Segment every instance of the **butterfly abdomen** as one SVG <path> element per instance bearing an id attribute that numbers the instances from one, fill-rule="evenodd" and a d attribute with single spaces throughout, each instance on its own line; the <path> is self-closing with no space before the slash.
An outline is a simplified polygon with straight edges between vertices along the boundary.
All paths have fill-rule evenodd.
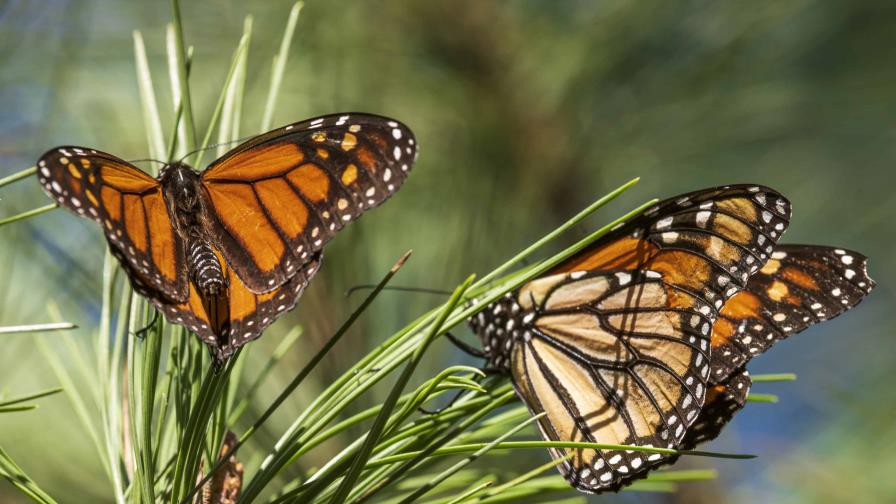
<path id="1" fill-rule="evenodd" d="M 225 279 L 222 267 L 218 258 L 209 244 L 203 241 L 196 241 L 190 242 L 189 256 L 189 262 L 192 279 L 198 289 L 205 294 L 217 294 L 224 291 L 225 285 Z"/>

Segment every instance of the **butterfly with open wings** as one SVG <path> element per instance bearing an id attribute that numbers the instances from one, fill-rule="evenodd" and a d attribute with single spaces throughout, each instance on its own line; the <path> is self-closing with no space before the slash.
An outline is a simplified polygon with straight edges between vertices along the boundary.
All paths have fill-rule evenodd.
<path id="1" fill-rule="evenodd" d="M 864 272 L 864 257 L 828 248 L 776 246 L 790 219 L 790 204 L 782 195 L 764 186 L 739 185 L 701 190 L 662 201 L 550 271 L 490 305 L 469 320 L 480 338 L 489 368 L 508 373 L 519 396 L 533 414 L 546 413 L 537 423 L 545 439 L 669 448 L 689 447 L 713 437 L 743 404 L 751 382 L 742 365 L 776 341 L 854 306 L 873 285 Z M 560 471 L 574 488 L 591 493 L 617 490 L 673 458 L 625 450 L 550 449 Z M 750 334 L 765 341 L 751 346 Z"/>
<path id="2" fill-rule="evenodd" d="M 418 155 L 413 133 L 397 120 L 366 114 L 350 113 L 330 115 L 295 123 L 255 137 L 229 151 L 200 173 L 183 163 L 167 164 L 155 179 L 120 158 L 89 148 L 68 146 L 51 149 L 38 162 L 38 178 L 44 189 L 59 205 L 101 224 L 111 250 L 127 273 L 133 289 L 147 298 L 173 323 L 184 325 L 207 344 L 218 366 L 238 348 L 261 335 L 263 330 L 279 316 L 291 309 L 321 264 L 323 246 L 346 224 L 387 199 L 400 188 Z"/>

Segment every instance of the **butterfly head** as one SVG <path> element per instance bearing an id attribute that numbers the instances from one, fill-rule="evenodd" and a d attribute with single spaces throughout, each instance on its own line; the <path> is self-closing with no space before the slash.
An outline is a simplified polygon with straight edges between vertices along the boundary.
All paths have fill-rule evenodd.
<path id="1" fill-rule="evenodd" d="M 200 204 L 200 179 L 199 174 L 192 169 L 189 165 L 179 162 L 175 162 L 167 165 L 161 170 L 159 179 L 164 187 L 168 201 L 173 202 L 179 211 L 188 212 L 196 210 Z"/>

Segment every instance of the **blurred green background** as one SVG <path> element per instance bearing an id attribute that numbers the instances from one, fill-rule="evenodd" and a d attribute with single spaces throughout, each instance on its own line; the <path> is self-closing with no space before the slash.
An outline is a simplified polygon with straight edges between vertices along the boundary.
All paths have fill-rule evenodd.
<path id="1" fill-rule="evenodd" d="M 647 199 L 725 183 L 754 182 L 771 186 L 791 198 L 795 212 L 785 242 L 837 245 L 866 253 L 878 287 L 858 309 L 781 344 L 752 364 L 751 372 L 796 372 L 797 383 L 756 385 L 755 391 L 780 394 L 780 404 L 751 404 L 710 448 L 759 454 L 750 461 L 683 460 L 681 467 L 718 467 L 719 481 L 685 485 L 674 495 L 631 494 L 602 500 L 665 502 L 739 502 L 884 501 L 896 497 L 896 412 L 894 311 L 896 276 L 893 177 L 896 141 L 896 3 L 887 0 L 623 1 L 524 1 L 434 0 L 331 2 L 309 1 L 302 12 L 275 119 L 277 125 L 335 111 L 368 111 L 400 118 L 416 132 L 422 152 L 407 185 L 392 201 L 349 227 L 328 247 L 323 269 L 295 311 L 284 317 L 251 349 L 250 368 L 297 322 L 307 328 L 301 342 L 276 370 L 254 407 L 262 408 L 359 301 L 343 297 L 347 287 L 376 280 L 405 249 L 416 253 L 395 283 L 448 289 L 472 272 L 485 273 L 604 193 L 636 175 L 642 183 L 562 240 L 566 244 Z M 0 177 L 31 166 L 44 151 L 58 144 L 83 144 L 131 159 L 148 156 L 133 63 L 132 29 L 144 34 L 166 126 L 171 124 L 163 29 L 172 16 L 167 2 L 119 0 L 1 0 L 0 5 Z M 90 339 L 97 321 L 104 241 L 93 223 L 59 211 L 0 229 L 0 326 L 50 321 L 54 312 L 81 326 L 74 339 Z M 257 134 L 270 76 L 270 58 L 276 50 L 291 1 L 183 1 L 186 40 L 195 47 L 192 86 L 198 128 L 206 125 L 247 14 L 255 15 L 243 134 Z M 64 502 L 106 502 L 108 485 L 91 444 L 64 396 L 41 399 L 41 410 L 0 416 L 0 444 L 52 495 Z M 257 439 L 268 447 L 315 391 L 373 346 L 440 300 L 423 294 L 385 293 L 305 388 L 300 389 Z M 63 345 L 58 334 L 2 336 L 0 355 L 0 389 L 15 395 L 58 384 L 34 340 Z M 0 190 L 0 217 L 48 203 L 33 178 Z M 470 359 L 439 340 L 419 374 Z M 528 469 L 546 460 L 546 454 L 531 451 L 476 462 Z M 0 502 L 21 500 L 6 483 L 0 485 Z"/>

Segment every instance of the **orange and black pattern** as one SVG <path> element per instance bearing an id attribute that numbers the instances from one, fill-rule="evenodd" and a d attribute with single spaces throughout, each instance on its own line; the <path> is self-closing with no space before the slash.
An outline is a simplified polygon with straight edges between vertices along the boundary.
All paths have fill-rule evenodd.
<path id="1" fill-rule="evenodd" d="M 839 248 L 807 245 L 778 245 L 770 258 L 757 273 L 750 278 L 748 287 L 726 303 L 712 331 L 712 368 L 710 380 L 714 384 L 723 381 L 733 372 L 747 363 L 751 358 L 764 352 L 777 342 L 799 332 L 816 323 L 835 317 L 857 305 L 875 286 L 866 271 L 867 258 L 859 253 Z"/>
<path id="2" fill-rule="evenodd" d="M 529 283 L 516 295 L 494 305 L 489 325 L 498 321 L 503 331 L 521 324 L 521 338 L 503 340 L 504 347 L 513 346 L 509 364 L 514 386 L 533 414 L 548 413 L 538 424 L 547 439 L 663 447 L 672 447 L 701 409 L 705 382 L 698 362 L 708 362 L 708 354 L 690 339 L 701 335 L 691 322 L 709 305 L 698 302 L 695 308 L 677 308 L 670 305 L 670 289 L 654 271 L 620 271 L 611 273 L 578 272 L 553 275 Z M 590 492 L 599 484 L 612 488 L 614 475 L 624 480 L 660 459 L 658 454 L 635 453 L 624 450 L 570 450 L 574 455 L 560 469 L 574 486 Z M 497 329 L 481 328 L 476 320 L 473 327 L 481 333 L 497 333 Z M 567 456 L 566 450 L 551 450 L 555 459 Z"/>
<path id="3" fill-rule="evenodd" d="M 263 293 L 283 283 L 346 224 L 394 194 L 403 183 L 417 155 L 417 148 L 413 134 L 407 127 L 391 119 L 362 114 L 336 114 L 294 124 L 254 138 L 232 150 L 213 163 L 201 175 L 209 209 L 216 218 L 210 221 L 210 231 L 228 262 L 251 290 Z"/>
<path id="4" fill-rule="evenodd" d="M 248 341 L 259 337 L 264 329 L 280 315 L 294 307 L 300 294 L 319 268 L 323 247 L 344 225 L 386 200 L 400 188 L 418 154 L 413 132 L 395 120 L 366 114 L 335 114 L 289 125 L 259 136 L 236 147 L 199 174 L 183 163 L 167 164 L 156 179 L 112 155 L 80 147 L 61 147 L 50 150 L 38 162 L 39 180 L 46 192 L 65 208 L 101 223 L 113 254 L 119 259 L 137 292 L 147 297 L 172 322 L 186 326 L 208 344 L 217 365 Z"/>
<path id="5" fill-rule="evenodd" d="M 127 272 L 135 289 L 143 295 L 154 295 L 166 301 L 184 299 L 187 293 L 187 277 L 180 273 L 187 267 L 183 242 L 177 238 L 173 223 L 170 218 L 161 185 L 157 180 L 115 156 L 87 148 L 64 146 L 48 151 L 38 162 L 38 178 L 47 193 L 61 206 L 100 223 L 112 251 Z"/>
<path id="6" fill-rule="evenodd" d="M 691 449 L 699 444 L 716 438 L 724 427 L 743 406 L 752 383 L 744 367 L 752 358 L 765 352 L 778 341 L 800 332 L 814 324 L 837 316 L 857 305 L 872 289 L 875 284 L 866 272 L 867 258 L 856 252 L 839 248 L 809 245 L 778 245 L 768 262 L 750 278 L 746 289 L 738 293 L 726 303 L 712 330 L 711 367 L 710 383 L 704 406 L 696 422 L 690 427 L 680 448 Z"/>
<path id="7" fill-rule="evenodd" d="M 710 370 L 710 332 L 726 300 L 737 294 L 771 255 L 790 218 L 790 203 L 774 190 L 753 184 L 704 189 L 665 200 L 604 237 L 539 279 L 535 279 L 470 319 L 481 340 L 490 367 L 508 372 L 521 398 L 533 413 L 547 413 L 538 423 L 546 439 L 677 447 L 703 407 Z M 557 467 L 572 485 L 585 492 L 616 490 L 664 462 L 661 456 L 618 450 L 552 450 L 554 458 L 571 457 Z"/>

